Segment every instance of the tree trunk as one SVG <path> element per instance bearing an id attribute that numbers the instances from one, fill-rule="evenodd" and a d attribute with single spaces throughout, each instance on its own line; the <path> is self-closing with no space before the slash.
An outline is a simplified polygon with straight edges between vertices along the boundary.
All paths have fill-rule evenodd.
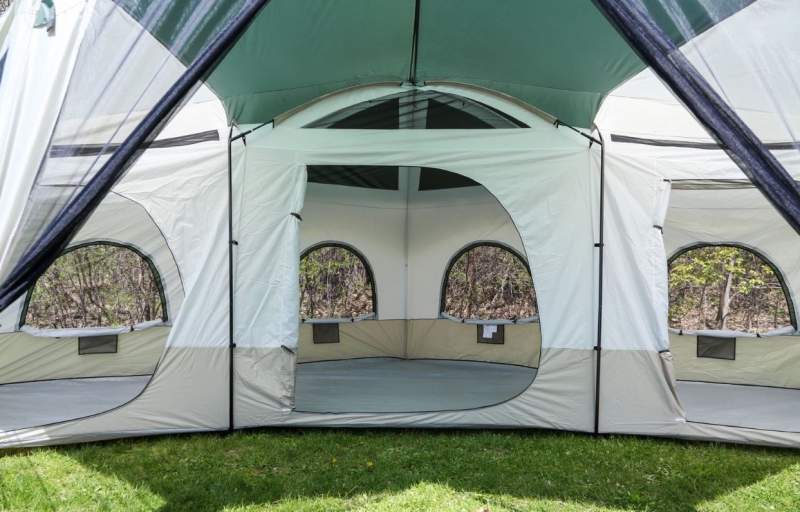
<path id="1" fill-rule="evenodd" d="M 721 291 L 722 291 L 719 302 L 718 317 L 718 328 L 723 330 L 727 328 L 727 324 L 731 301 L 731 293 L 733 278 L 733 273 L 728 272 L 723 286 Z"/>

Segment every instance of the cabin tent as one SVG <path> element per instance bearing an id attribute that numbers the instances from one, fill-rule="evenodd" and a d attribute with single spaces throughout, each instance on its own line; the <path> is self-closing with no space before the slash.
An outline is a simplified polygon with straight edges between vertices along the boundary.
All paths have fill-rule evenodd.
<path id="1" fill-rule="evenodd" d="M 696 333 L 671 333 L 668 328 L 667 260 L 672 253 L 693 243 L 738 242 L 761 249 L 782 273 L 793 305 L 799 288 L 795 233 L 740 169 L 645 65 L 592 3 L 538 5 L 520 1 L 492 7 L 483 2 L 414 2 L 310 3 L 274 0 L 258 12 L 239 40 L 143 147 L 124 175 L 70 236 L 65 250 L 97 242 L 125 245 L 146 257 L 158 274 L 164 306 L 163 319 L 123 328 L 40 330 L 24 324 L 28 290 L 0 312 L 0 447 L 41 445 L 131 436 L 272 426 L 534 428 L 638 434 L 794 446 L 800 441 L 792 367 L 796 329 L 752 339 L 736 332 L 742 356 L 731 364 L 691 357 Z M 39 1 L 18 0 L 0 20 L 0 106 L 0 143 L 5 150 L 0 165 L 0 276 L 16 276 L 21 260 L 60 224 L 175 85 L 252 2 L 55 1 L 55 29 L 38 25 Z M 700 68 L 735 34 L 755 52 L 733 56 L 754 63 L 754 55 L 799 55 L 786 24 L 798 8 L 786 0 L 720 3 L 711 12 L 688 2 L 678 14 L 646 2 L 655 20 Z M 538 316 L 514 321 L 450 319 L 441 309 L 442 281 L 455 255 L 476 242 L 496 243 L 525 258 L 535 286 Z M 370 317 L 321 322 L 300 319 L 298 278 L 301 253 L 328 241 L 356 249 L 373 274 L 375 312 Z M 796 126 L 792 102 L 753 106 L 734 94 L 730 104 L 766 143 L 784 142 Z M 784 145 L 773 153 L 796 179 L 796 147 Z M 113 353 L 80 353 L 99 338 L 113 338 Z M 338 343 L 314 343 L 316 324 L 335 330 Z M 760 424 L 747 423 L 754 410 L 736 403 L 753 390 Z M 479 343 L 481 336 L 503 327 L 504 344 Z M 727 93 L 731 76 L 714 69 L 717 88 Z M 746 27 L 756 22 L 772 29 L 768 40 Z M 763 86 L 752 73 L 751 100 Z"/>

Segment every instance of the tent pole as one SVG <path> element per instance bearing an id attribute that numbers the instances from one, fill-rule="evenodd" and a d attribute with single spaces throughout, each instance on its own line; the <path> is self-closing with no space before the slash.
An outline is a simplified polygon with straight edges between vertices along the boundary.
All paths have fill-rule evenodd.
<path id="1" fill-rule="evenodd" d="M 600 173 L 599 196 L 599 218 L 598 241 L 595 245 L 598 249 L 598 301 L 597 324 L 597 333 L 596 344 L 594 348 L 596 355 L 595 386 L 594 434 L 599 434 L 600 400 L 601 372 L 602 342 L 603 295 L 604 239 L 604 208 L 605 168 L 605 153 L 602 134 L 598 129 L 597 131 L 600 142 Z"/>
<path id="2" fill-rule="evenodd" d="M 228 184 L 228 265 L 229 289 L 228 298 L 229 302 L 228 306 L 229 312 L 229 375 L 228 384 L 229 390 L 228 432 L 234 431 L 234 354 L 236 346 L 234 340 L 234 278 L 233 274 L 234 262 L 234 257 L 233 252 L 236 242 L 233 237 L 233 202 L 232 179 L 232 139 L 233 126 L 232 124 L 229 131 L 228 144 L 228 171 L 227 176 Z"/>
<path id="3" fill-rule="evenodd" d="M 417 78 L 417 59 L 418 51 L 419 33 L 420 11 L 420 4 L 421 0 L 415 0 L 415 6 L 413 28 L 411 54 L 408 81 L 411 84 L 416 84 Z"/>
<path id="4" fill-rule="evenodd" d="M 237 136 L 231 138 L 230 141 L 232 142 L 241 139 L 245 139 L 246 136 L 267 125 L 271 123 L 273 123 L 273 121 L 270 121 L 263 123 L 251 129 L 244 132 L 239 133 Z"/>
<path id="5" fill-rule="evenodd" d="M 559 119 L 555 119 L 553 123 L 556 128 L 563 126 L 573 131 L 578 134 L 587 139 L 592 143 L 595 143 L 601 146 L 603 145 L 602 139 L 601 141 L 568 124 L 563 122 Z"/>

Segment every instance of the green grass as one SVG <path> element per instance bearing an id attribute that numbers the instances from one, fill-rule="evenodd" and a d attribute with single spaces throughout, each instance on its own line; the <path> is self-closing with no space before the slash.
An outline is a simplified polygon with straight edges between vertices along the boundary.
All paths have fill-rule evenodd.
<path id="1" fill-rule="evenodd" d="M 175 436 L 0 453 L 0 510 L 36 511 L 137 510 L 290 511 L 530 511 L 677 511 L 685 510 L 800 511 L 800 452 L 625 437 L 602 437 L 542 432 L 326 431 L 288 431 L 276 430 L 220 435 Z"/>

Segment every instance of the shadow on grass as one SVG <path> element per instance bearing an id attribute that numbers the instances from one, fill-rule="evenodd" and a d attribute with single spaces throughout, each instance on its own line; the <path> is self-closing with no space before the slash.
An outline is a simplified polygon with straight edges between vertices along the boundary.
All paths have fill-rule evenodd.
<path id="1" fill-rule="evenodd" d="M 694 510 L 698 504 L 758 482 L 800 462 L 800 454 L 793 451 L 627 437 L 594 438 L 586 435 L 545 432 L 410 431 L 266 430 L 224 435 L 179 436 L 83 445 L 54 450 L 89 469 L 117 477 L 160 496 L 169 510 L 215 510 L 240 505 L 272 504 L 291 499 L 396 494 L 423 483 L 439 483 L 459 492 L 477 493 L 491 498 L 503 496 L 528 500 L 561 500 L 591 506 L 653 511 Z"/>

